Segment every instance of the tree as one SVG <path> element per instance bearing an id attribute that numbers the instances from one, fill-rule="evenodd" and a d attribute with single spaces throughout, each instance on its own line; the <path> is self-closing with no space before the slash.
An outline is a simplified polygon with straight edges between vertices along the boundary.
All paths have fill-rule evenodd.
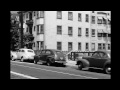
<path id="1" fill-rule="evenodd" d="M 16 14 L 10 14 L 11 16 L 10 21 L 11 19 L 11 23 L 10 34 L 11 36 L 10 47 L 11 45 L 10 49 L 13 50 L 14 50 L 19 47 L 19 39 L 20 41 L 19 36 L 20 38 L 19 29 L 19 21 L 17 21 L 16 16 Z"/>

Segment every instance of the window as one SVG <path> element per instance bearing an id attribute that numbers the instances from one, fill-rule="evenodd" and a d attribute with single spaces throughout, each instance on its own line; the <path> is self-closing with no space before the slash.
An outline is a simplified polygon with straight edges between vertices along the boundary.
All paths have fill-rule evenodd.
<path id="1" fill-rule="evenodd" d="M 106 48 L 104 43 L 103 46 L 103 50 L 107 49 Z"/>
<path id="2" fill-rule="evenodd" d="M 39 50 L 39 41 L 37 41 L 37 50 Z"/>
<path id="3" fill-rule="evenodd" d="M 27 12 L 26 15 L 26 19 L 27 19 L 29 14 Z"/>
<path id="4" fill-rule="evenodd" d="M 35 30 L 35 25 L 34 27 L 34 32 Z"/>
<path id="5" fill-rule="evenodd" d="M 44 32 L 44 25 L 42 25 L 44 24 L 40 25 L 40 33 L 43 34 Z"/>
<path id="6" fill-rule="evenodd" d="M 98 37 L 102 37 L 102 33 L 99 33 L 98 31 Z"/>
<path id="7" fill-rule="evenodd" d="M 34 17 L 36 15 L 36 11 L 34 11 Z"/>
<path id="8" fill-rule="evenodd" d="M 95 43 L 92 43 L 92 47 L 91 45 L 92 51 L 95 51 Z"/>
<path id="9" fill-rule="evenodd" d="M 82 32 L 81 28 L 78 28 L 78 36 L 82 36 Z"/>
<path id="10" fill-rule="evenodd" d="M 103 24 L 106 25 L 107 23 L 107 21 L 104 17 L 103 19 Z"/>
<path id="11" fill-rule="evenodd" d="M 92 24 L 95 24 L 95 16 L 92 16 Z"/>
<path id="12" fill-rule="evenodd" d="M 37 15 L 37 18 L 39 18 L 39 11 L 36 11 Z"/>
<path id="13" fill-rule="evenodd" d="M 62 26 L 57 26 L 57 34 L 62 34 Z"/>
<path id="14" fill-rule="evenodd" d="M 82 13 L 78 13 L 78 21 L 82 21 L 81 14 Z"/>
<path id="15" fill-rule="evenodd" d="M 91 12 L 94 13 L 94 11 Z"/>
<path id="16" fill-rule="evenodd" d="M 32 52 L 33 54 L 33 51 L 32 50 L 28 50 L 28 52 Z"/>
<path id="17" fill-rule="evenodd" d="M 33 47 L 35 47 L 35 43 L 34 41 Z"/>
<path id="18" fill-rule="evenodd" d="M 51 51 L 48 51 L 47 49 L 46 54 L 51 54 Z"/>
<path id="19" fill-rule="evenodd" d="M 37 25 L 37 36 L 39 34 L 43 34 L 44 32 L 44 25 L 42 23 L 41 25 Z"/>
<path id="20" fill-rule="evenodd" d="M 62 19 L 62 11 L 57 11 L 57 19 Z"/>
<path id="21" fill-rule="evenodd" d="M 73 13 L 72 12 L 68 12 L 68 20 L 73 20 Z"/>
<path id="22" fill-rule="evenodd" d="M 112 49 L 111 48 L 110 44 L 108 44 L 108 50 Z"/>
<path id="23" fill-rule="evenodd" d="M 81 50 L 81 43 L 79 41 L 78 46 L 78 50 Z"/>
<path id="24" fill-rule="evenodd" d="M 86 37 L 89 37 L 89 28 L 86 28 Z"/>
<path id="25" fill-rule="evenodd" d="M 89 22 L 89 16 L 90 15 L 86 14 L 86 22 Z"/>
<path id="26" fill-rule="evenodd" d="M 99 53 L 95 53 L 97 52 L 93 53 L 93 55 L 91 56 L 98 58 L 100 57 Z"/>
<path id="27" fill-rule="evenodd" d="M 99 17 L 97 22 L 98 24 L 102 24 L 102 19 L 99 19 Z"/>
<path id="28" fill-rule="evenodd" d="M 68 27 L 68 35 L 71 36 L 72 36 L 72 27 Z"/>
<path id="29" fill-rule="evenodd" d="M 40 18 L 44 18 L 44 11 L 40 11 Z"/>
<path id="30" fill-rule="evenodd" d="M 44 41 L 40 41 L 40 50 L 43 50 L 44 48 Z"/>
<path id="31" fill-rule="evenodd" d="M 45 50 L 42 50 L 41 53 L 44 54 L 45 54 Z"/>
<path id="32" fill-rule="evenodd" d="M 98 50 L 102 50 L 102 44 L 100 43 L 98 43 Z"/>
<path id="33" fill-rule="evenodd" d="M 86 43 L 86 51 L 90 50 L 89 49 L 89 43 Z"/>
<path id="34" fill-rule="evenodd" d="M 72 42 L 68 42 L 68 51 L 71 51 L 72 49 Z"/>
<path id="35" fill-rule="evenodd" d="M 62 50 L 62 43 L 61 42 L 57 42 L 57 50 Z"/>
<path id="36" fill-rule="evenodd" d="M 37 25 L 37 36 L 40 32 L 39 29 L 39 25 Z"/>
<path id="37" fill-rule="evenodd" d="M 92 33 L 91 31 L 92 34 L 92 37 L 95 37 L 95 29 L 92 29 Z"/>

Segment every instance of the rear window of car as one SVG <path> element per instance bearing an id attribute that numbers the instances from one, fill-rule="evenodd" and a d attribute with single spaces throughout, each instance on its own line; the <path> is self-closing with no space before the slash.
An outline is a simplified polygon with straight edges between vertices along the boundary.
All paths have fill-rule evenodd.
<path id="1" fill-rule="evenodd" d="M 28 50 L 28 52 L 32 52 L 33 54 L 33 51 L 32 50 Z"/>
<path id="2" fill-rule="evenodd" d="M 58 54 L 64 54 L 62 52 L 58 51 L 55 52 Z"/>

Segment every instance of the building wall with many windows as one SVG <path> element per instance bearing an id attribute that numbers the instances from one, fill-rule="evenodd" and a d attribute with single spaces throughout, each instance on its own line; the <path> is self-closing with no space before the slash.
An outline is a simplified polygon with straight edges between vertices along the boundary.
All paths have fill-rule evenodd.
<path id="1" fill-rule="evenodd" d="M 33 22 L 32 33 L 34 37 L 34 41 L 33 48 L 35 50 L 40 50 L 44 48 L 51 49 L 58 49 L 64 51 L 72 51 L 70 50 L 77 51 L 94 51 L 99 49 L 103 49 L 105 47 L 110 49 L 111 44 L 110 43 L 111 29 L 110 24 L 108 24 L 109 19 L 111 22 L 110 14 L 111 16 L 110 12 L 105 11 L 102 13 L 98 13 L 99 11 L 59 11 L 32 11 L 32 16 Z M 29 17 L 30 16 L 26 13 L 25 12 L 24 19 L 25 24 L 26 22 L 26 21 Z M 104 20 L 107 20 L 107 24 L 106 24 Z M 27 26 L 25 26 L 25 30 L 27 30 Z M 103 36 L 105 36 L 108 38 L 103 38 Z M 99 31 L 102 34 L 98 34 Z M 106 13 L 109 14 L 109 15 L 104 14 Z M 104 32 L 108 34 L 103 34 Z M 108 36 L 110 37 L 107 37 Z"/>

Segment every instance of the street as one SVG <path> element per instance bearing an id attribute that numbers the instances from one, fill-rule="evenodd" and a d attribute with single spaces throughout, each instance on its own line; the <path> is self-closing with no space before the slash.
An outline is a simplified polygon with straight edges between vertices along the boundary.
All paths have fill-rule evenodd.
<path id="1" fill-rule="evenodd" d="M 111 75 L 106 74 L 102 73 L 92 72 L 85 70 L 80 71 L 80 69 L 79 71 L 76 67 L 72 67 L 66 66 L 68 67 L 54 66 L 38 65 L 37 63 L 37 65 L 33 63 L 23 62 L 15 61 L 11 61 L 11 74 L 11 79 L 15 79 L 13 78 L 12 77 L 14 77 L 14 75 L 20 77 L 21 80 L 22 78 L 25 79 L 25 78 L 28 79 L 110 79 L 111 77 Z M 16 75 L 15 75 L 16 73 L 20 73 Z M 23 77 L 26 75 L 28 77 Z"/>

